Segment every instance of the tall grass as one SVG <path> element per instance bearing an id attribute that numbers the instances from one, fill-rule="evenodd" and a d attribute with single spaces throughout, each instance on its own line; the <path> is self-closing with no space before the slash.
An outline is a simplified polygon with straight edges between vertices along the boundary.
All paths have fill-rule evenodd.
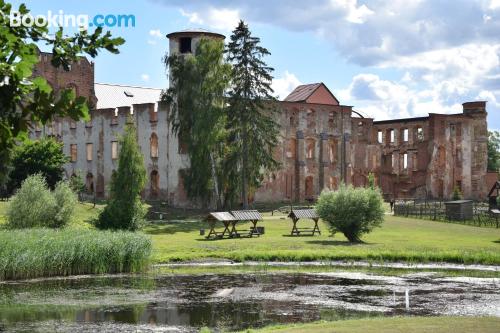
<path id="1" fill-rule="evenodd" d="M 151 240 L 145 235 L 140 233 L 71 229 L 58 230 L 46 229 L 26 229 L 22 230 L 0 230 L 0 280 L 33 278 L 39 277 L 110 273 L 137 272 L 145 270 L 149 264 L 151 249 Z"/>

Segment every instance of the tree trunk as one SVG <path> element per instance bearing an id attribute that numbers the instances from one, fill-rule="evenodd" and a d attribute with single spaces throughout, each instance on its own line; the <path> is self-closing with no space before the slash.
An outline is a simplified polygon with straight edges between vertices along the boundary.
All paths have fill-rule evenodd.
<path id="1" fill-rule="evenodd" d="M 214 184 L 214 189 L 216 200 L 217 210 L 220 210 L 222 206 L 221 199 L 219 191 L 219 186 L 217 177 L 215 161 L 212 152 L 209 152 L 210 161 L 211 165 L 211 172 Z"/>
<path id="2" fill-rule="evenodd" d="M 246 126 L 244 126 L 242 134 L 242 208 L 247 210 L 248 206 L 248 184 L 247 173 L 248 157 L 247 134 L 246 130 Z"/>

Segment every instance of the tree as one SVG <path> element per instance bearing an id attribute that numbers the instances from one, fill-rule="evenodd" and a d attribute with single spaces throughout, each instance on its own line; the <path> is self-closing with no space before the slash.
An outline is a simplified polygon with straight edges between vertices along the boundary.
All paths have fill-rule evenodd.
<path id="1" fill-rule="evenodd" d="M 146 181 L 146 172 L 144 166 L 144 159 L 137 141 L 137 135 L 135 127 L 130 121 L 125 129 L 125 133 L 120 140 L 120 151 L 117 171 L 114 173 L 110 183 L 110 189 L 109 198 L 106 206 L 99 216 L 95 224 L 99 229 L 116 229 L 135 230 L 139 229 L 144 220 L 145 210 L 142 204 L 140 196 Z"/>
<path id="2" fill-rule="evenodd" d="M 499 171 L 500 167 L 500 132 L 496 131 L 488 131 L 489 136 L 487 145 L 488 155 L 488 165 L 487 169 L 491 171 Z"/>
<path id="3" fill-rule="evenodd" d="M 318 199 L 317 204 L 315 208 L 320 218 L 329 224 L 332 232 L 341 231 L 350 242 L 361 242 L 360 238 L 363 234 L 371 232 L 374 228 L 380 226 L 383 221 L 384 213 L 382 195 L 378 189 L 365 188 L 361 187 L 355 188 L 342 184 L 337 191 L 323 191 Z"/>
<path id="4" fill-rule="evenodd" d="M 452 200 L 462 200 L 463 198 L 462 192 L 458 186 L 455 186 L 453 190 L 452 196 Z"/>
<path id="5" fill-rule="evenodd" d="M 184 184 L 189 198 L 200 199 L 206 204 L 213 197 L 215 197 L 218 209 L 222 207 L 224 194 L 223 182 L 224 175 L 221 169 L 221 164 L 227 148 L 226 129 L 226 105 L 224 95 L 229 85 L 231 68 L 223 59 L 224 46 L 223 41 L 201 38 L 194 55 L 180 55 L 174 54 L 165 58 L 165 63 L 171 74 L 171 84 L 163 98 L 169 102 L 171 111 L 169 118 L 173 131 L 178 137 L 180 141 L 187 145 L 187 151 L 190 161 L 190 167 L 184 174 Z"/>
<path id="6" fill-rule="evenodd" d="M 86 188 L 85 182 L 84 182 L 81 170 L 77 170 L 69 179 L 69 185 L 73 192 L 77 194 L 79 200 L 81 200 L 81 194 L 85 192 Z"/>
<path id="7" fill-rule="evenodd" d="M 278 168 L 279 163 L 273 158 L 273 152 L 278 143 L 279 128 L 274 118 L 277 114 L 277 109 L 274 104 L 273 91 L 271 87 L 273 69 L 263 61 L 263 57 L 270 55 L 269 51 L 260 45 L 260 39 L 253 36 L 245 23 L 241 21 L 232 33 L 227 49 L 227 59 L 233 66 L 231 89 L 228 94 L 230 109 L 228 120 L 229 138 L 234 149 L 233 154 L 229 159 L 233 161 L 227 164 L 227 173 L 239 174 L 241 185 L 241 196 L 243 207 L 248 208 L 248 196 L 250 188 L 256 188 L 262 183 L 264 172 Z"/>
<path id="8" fill-rule="evenodd" d="M 84 97 L 77 97 L 73 89 L 63 89 L 57 92 L 53 90 L 43 77 L 32 78 L 33 68 L 39 60 L 37 43 L 43 42 L 52 47 L 53 57 L 51 61 L 54 66 L 69 70 L 72 62 L 76 61 L 81 54 L 86 54 L 92 57 L 96 57 L 100 49 L 105 49 L 112 53 L 118 53 L 117 47 L 125 42 L 122 38 L 112 38 L 109 31 L 104 34 L 100 26 L 91 35 L 85 30 L 68 37 L 63 35 L 62 27 L 54 35 L 50 35 L 47 26 L 40 27 L 39 25 L 11 27 L 9 18 L 12 10 L 12 5 L 0 0 L 0 79 L 0 143 L 0 184 L 4 182 L 7 174 L 4 166 L 8 165 L 11 157 L 11 151 L 18 141 L 26 138 L 30 124 L 37 123 L 46 124 L 53 116 L 70 117 L 75 120 L 82 118 L 88 119 L 88 106 Z M 23 18 L 29 11 L 25 5 L 21 4 L 17 10 Z"/>
<path id="9" fill-rule="evenodd" d="M 375 176 L 373 172 L 369 172 L 368 176 L 368 180 L 369 186 L 373 191 L 376 187 Z"/>
<path id="10" fill-rule="evenodd" d="M 68 157 L 63 152 L 63 144 L 58 142 L 51 138 L 44 138 L 44 139 L 33 141 L 28 140 L 14 149 L 12 161 L 12 170 L 9 175 L 9 188 L 11 192 L 20 187 L 21 183 L 30 175 L 41 174 L 44 178 L 51 189 L 54 189 L 56 184 L 63 179 L 64 171 L 64 166 L 68 161 Z"/>

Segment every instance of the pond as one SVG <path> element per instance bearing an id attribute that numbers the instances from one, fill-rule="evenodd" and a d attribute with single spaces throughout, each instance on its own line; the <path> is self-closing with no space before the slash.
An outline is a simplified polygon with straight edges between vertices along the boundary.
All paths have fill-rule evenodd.
<path id="1" fill-rule="evenodd" d="M 353 272 L 307 273 L 249 273 L 236 274 L 206 274 L 184 275 L 162 274 L 59 278 L 0 283 L 0 331 L 25 332 L 188 332 L 198 332 L 201 327 L 207 326 L 215 330 L 235 330 L 281 323 L 306 322 L 318 320 L 334 320 L 375 316 L 412 315 L 445 315 L 500 316 L 500 278 L 441 277 L 428 271 L 397 276 L 390 276 Z"/>

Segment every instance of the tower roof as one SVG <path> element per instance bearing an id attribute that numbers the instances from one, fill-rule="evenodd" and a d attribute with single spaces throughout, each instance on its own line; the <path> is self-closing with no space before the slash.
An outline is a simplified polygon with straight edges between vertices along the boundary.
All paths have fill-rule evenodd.
<path id="1" fill-rule="evenodd" d="M 181 37 L 189 37 L 195 35 L 204 35 L 217 38 L 225 39 L 225 36 L 221 34 L 209 31 L 205 29 L 198 28 L 195 28 L 191 29 L 186 29 L 175 32 L 170 33 L 165 36 L 170 39 L 172 38 Z"/>

